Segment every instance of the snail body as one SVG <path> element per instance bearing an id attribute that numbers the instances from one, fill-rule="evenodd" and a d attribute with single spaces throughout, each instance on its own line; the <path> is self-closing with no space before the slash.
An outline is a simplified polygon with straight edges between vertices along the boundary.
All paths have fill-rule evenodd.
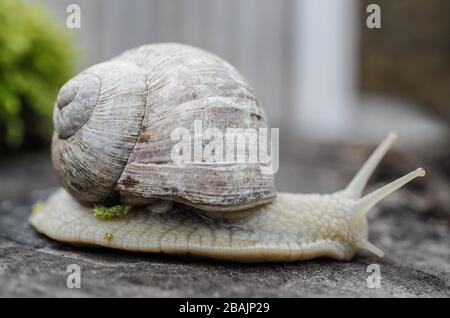
<path id="1" fill-rule="evenodd" d="M 196 164 L 180 167 L 170 162 L 170 132 L 176 125 L 189 128 L 195 119 L 204 119 L 212 127 L 266 127 L 264 111 L 260 107 L 249 86 L 232 66 L 215 56 L 198 49 L 176 44 L 147 45 L 127 52 L 117 58 L 90 68 L 67 83 L 60 91 L 54 113 L 55 130 L 52 146 L 52 158 L 56 173 L 63 187 L 51 196 L 45 205 L 30 216 L 30 223 L 40 232 L 54 239 L 75 244 L 97 245 L 139 252 L 150 252 L 202 257 L 239 262 L 267 262 L 304 260 L 319 257 L 328 257 L 340 260 L 350 260 L 361 248 L 382 257 L 384 252 L 368 242 L 367 212 L 379 201 L 414 178 L 426 173 L 420 168 L 374 192 L 362 197 L 363 190 L 370 176 L 397 136 L 391 133 L 371 156 L 345 189 L 331 194 L 314 194 L 276 193 L 273 187 L 273 175 L 262 173 L 259 164 Z M 106 221 L 98 220 L 92 213 L 92 205 L 118 202 L 134 205 L 133 209 L 122 217 Z"/>

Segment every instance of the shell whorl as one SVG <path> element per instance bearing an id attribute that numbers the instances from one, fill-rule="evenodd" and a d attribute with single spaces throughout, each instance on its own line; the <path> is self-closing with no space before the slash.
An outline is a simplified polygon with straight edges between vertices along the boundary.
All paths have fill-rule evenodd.
<path id="1" fill-rule="evenodd" d="M 60 89 L 54 110 L 54 128 L 59 138 L 66 139 L 75 134 L 88 120 L 95 105 L 96 105 L 101 89 L 101 81 L 97 76 L 86 73 L 87 74 L 82 74 L 69 81 Z"/>
<path id="2" fill-rule="evenodd" d="M 106 204 L 114 200 L 114 188 L 127 162 L 138 135 L 141 126 L 147 94 L 146 74 L 137 66 L 131 63 L 113 61 L 100 64 L 89 69 L 79 75 L 62 87 L 55 106 L 54 117 L 55 131 L 52 144 L 52 158 L 55 171 L 62 185 L 81 202 L 88 205 L 99 203 Z"/>
<path id="3" fill-rule="evenodd" d="M 112 60 L 94 66 L 82 72 L 62 87 L 55 106 L 54 117 L 55 130 L 52 147 L 52 156 L 55 170 L 63 186 L 82 203 L 90 205 L 99 203 L 107 204 L 119 201 L 134 205 L 146 203 L 157 198 L 174 200 L 208 210 L 237 210 L 269 202 L 274 198 L 273 175 L 262 175 L 259 164 L 194 165 L 182 169 L 171 161 L 171 150 L 175 142 L 171 141 L 170 134 L 177 126 L 191 130 L 194 120 L 202 120 L 207 128 L 212 127 L 221 129 L 232 128 L 266 127 L 265 115 L 250 87 L 240 74 L 229 64 L 215 55 L 193 47 L 177 44 L 156 44 L 143 46 L 126 52 Z"/>

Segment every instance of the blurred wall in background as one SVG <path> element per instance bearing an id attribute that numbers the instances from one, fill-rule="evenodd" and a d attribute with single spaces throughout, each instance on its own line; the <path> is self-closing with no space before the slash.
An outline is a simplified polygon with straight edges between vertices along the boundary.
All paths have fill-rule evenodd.
<path id="1" fill-rule="evenodd" d="M 361 54 L 361 87 L 364 92 L 382 92 L 405 97 L 421 101 L 424 106 L 433 110 L 450 122 L 450 0 L 397 0 L 393 1 L 379 0 L 377 1 L 383 9 L 383 22 L 382 29 L 375 32 L 366 28 L 362 28 Z M 373 0 L 363 0 L 363 7 L 367 6 Z"/>
<path id="2" fill-rule="evenodd" d="M 238 68 L 253 86 L 268 115 L 272 127 L 279 127 L 281 136 L 291 133 L 328 142 L 339 140 L 366 142 L 376 142 L 390 130 L 396 130 L 407 137 L 407 141 L 420 143 L 448 138 L 447 123 L 426 111 L 430 106 L 448 117 L 450 90 L 448 86 L 450 74 L 448 55 L 450 27 L 447 16 L 448 0 L 400 0 L 396 1 L 318 0 L 137 0 L 130 1 L 115 0 L 28 0 L 41 3 L 49 8 L 56 21 L 65 27 L 67 6 L 71 3 L 80 4 L 82 20 L 81 29 L 72 29 L 79 52 L 79 70 L 110 58 L 129 48 L 152 42 L 181 42 L 200 47 L 220 55 Z M 368 29 L 366 25 L 366 8 L 369 3 L 380 3 L 382 10 L 382 29 Z"/>
<path id="3" fill-rule="evenodd" d="M 135 0 L 131 1 L 115 0 L 39 0 L 49 7 L 56 20 L 65 25 L 67 4 L 76 3 L 81 6 L 82 28 L 73 30 L 80 53 L 79 68 L 83 68 L 110 58 L 128 49 L 144 44 L 159 42 L 180 42 L 197 46 L 215 53 L 221 56 L 239 69 L 255 89 L 257 95 L 266 109 L 272 125 L 277 126 L 286 119 L 292 106 L 293 80 L 293 49 L 292 42 L 295 29 L 295 1 L 261 0 L 171 0 Z"/>

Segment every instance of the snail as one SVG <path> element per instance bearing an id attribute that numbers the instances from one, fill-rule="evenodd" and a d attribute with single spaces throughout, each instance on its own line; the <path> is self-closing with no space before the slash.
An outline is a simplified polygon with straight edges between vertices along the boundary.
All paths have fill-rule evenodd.
<path id="1" fill-rule="evenodd" d="M 171 155 L 174 144 L 170 133 L 179 126 L 191 129 L 194 120 L 201 119 L 207 127 L 267 128 L 265 114 L 251 88 L 235 68 L 217 56 L 197 48 L 179 44 L 152 44 L 130 50 L 109 61 L 92 66 L 69 81 L 60 89 L 54 109 L 54 132 L 52 142 L 52 160 L 55 172 L 63 187 L 50 196 L 45 204 L 31 214 L 30 221 L 35 229 L 53 239 L 74 244 L 94 245 L 133 251 L 209 258 L 239 262 L 269 262 L 305 260 L 320 257 L 349 261 L 361 249 L 382 257 L 384 253 L 368 241 L 367 212 L 379 201 L 416 177 L 425 175 L 424 169 L 420 168 L 367 195 L 362 194 L 369 177 L 398 136 L 392 132 L 373 153 L 345 189 L 331 194 L 277 193 L 273 185 L 274 175 L 262 172 L 261 164 L 236 162 L 198 162 L 182 165 L 173 162 Z M 93 205 L 132 205 L 131 210 L 123 216 L 105 221 L 95 217 L 92 212 Z"/>

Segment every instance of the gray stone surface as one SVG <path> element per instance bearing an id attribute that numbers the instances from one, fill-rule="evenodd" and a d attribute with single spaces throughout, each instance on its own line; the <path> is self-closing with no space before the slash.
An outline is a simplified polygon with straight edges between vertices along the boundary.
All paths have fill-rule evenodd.
<path id="1" fill-rule="evenodd" d="M 91 296 L 210 297 L 296 297 L 300 296 L 379 297 L 450 297 L 450 242 L 448 205 L 443 207 L 436 203 L 448 199 L 448 188 L 444 188 L 444 195 L 439 199 L 427 192 L 430 187 L 417 184 L 411 187 L 415 192 L 403 191 L 389 199 L 372 212 L 369 219 L 371 241 L 386 252 L 384 260 L 364 253 L 349 262 L 339 262 L 326 259 L 282 264 L 236 264 L 198 260 L 183 260 L 163 255 L 137 254 L 105 249 L 70 246 L 50 240 L 36 233 L 27 222 L 32 203 L 47 196 L 58 186 L 52 174 L 47 153 L 38 153 L 3 159 L 0 164 L 0 296 L 28 296 L 87 297 Z M 352 161 L 341 157 L 342 152 L 330 151 L 330 157 L 321 150 L 319 159 L 314 152 L 302 151 L 302 155 L 291 153 L 287 156 L 282 156 L 281 167 L 277 180 L 279 189 L 295 191 L 312 191 L 337 189 L 345 184 L 367 154 L 365 150 L 353 151 Z M 67 266 L 75 263 L 81 267 L 81 289 L 70 289 L 66 288 Z M 366 281 L 370 273 L 366 272 L 368 264 L 379 264 L 381 269 L 381 289 L 368 289 Z M 383 182 L 393 177 L 389 175 L 378 175 L 371 183 L 373 189 L 377 180 Z M 391 165 L 386 165 L 381 170 L 401 174 Z M 407 163 L 400 168 L 404 172 L 409 169 Z M 433 183 L 432 169 L 428 181 Z M 295 163 L 301 160 L 302 167 Z"/>

